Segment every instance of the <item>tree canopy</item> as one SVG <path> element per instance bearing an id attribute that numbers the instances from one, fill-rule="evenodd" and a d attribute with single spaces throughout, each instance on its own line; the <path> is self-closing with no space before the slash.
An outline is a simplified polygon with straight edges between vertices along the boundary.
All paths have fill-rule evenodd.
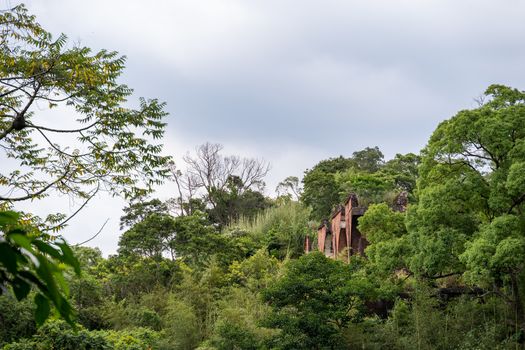
<path id="1" fill-rule="evenodd" d="M 0 201 L 12 202 L 42 198 L 52 191 L 88 199 L 98 190 L 104 190 L 130 198 L 150 191 L 153 185 L 161 183 L 169 174 L 168 163 L 170 158 L 161 155 L 162 145 L 155 142 L 163 136 L 165 125 L 164 103 L 153 100 L 139 99 L 138 108 L 130 108 L 128 100 L 133 90 L 117 81 L 124 69 L 125 58 L 112 51 L 93 52 L 89 47 L 68 46 L 66 36 L 62 34 L 55 38 L 37 23 L 34 16 L 29 15 L 23 4 L 0 13 L 0 142 L 3 151 L 2 158 L 12 159 L 12 170 L 5 166 L 0 174 Z"/>
<path id="2" fill-rule="evenodd" d="M 83 203 L 73 216 L 100 190 L 130 198 L 146 194 L 168 177 L 170 157 L 160 155 L 163 146 L 157 142 L 164 135 L 165 121 L 164 103 L 153 100 L 139 99 L 138 108 L 131 108 L 127 99 L 133 90 L 117 81 L 124 70 L 125 57 L 105 50 L 94 52 L 86 47 L 68 45 L 64 34 L 55 37 L 39 25 L 23 4 L 0 12 L 0 140 L 2 168 L 0 172 L 0 280 L 1 292 L 9 285 L 17 299 L 26 298 L 33 288 L 36 307 L 36 321 L 40 324 L 49 316 L 52 304 L 65 320 L 72 325 L 74 313 L 68 300 L 68 288 L 65 278 L 68 266 L 78 275 L 81 269 L 70 247 L 64 240 L 48 235 L 48 231 L 59 231 L 71 219 L 61 214 L 48 216 L 45 223 L 39 222 L 34 216 L 8 211 L 16 202 L 37 200 L 55 193 L 83 199 Z"/>
<path id="3" fill-rule="evenodd" d="M 524 277 L 525 257 L 524 213 L 525 191 L 525 93 L 502 85 L 491 85 L 486 91 L 487 102 L 477 109 L 460 111 L 452 118 L 441 123 L 432 135 L 423 155 L 418 185 L 419 202 L 410 212 L 408 224 L 417 252 L 412 261 L 413 269 L 431 275 L 454 273 L 463 273 L 467 281 L 482 286 L 488 287 L 496 293 L 506 295 L 507 301 L 513 305 L 519 326 L 525 329 L 522 281 Z"/>
<path id="4" fill-rule="evenodd" d="M 312 219 L 320 220 L 329 216 L 334 208 L 344 200 L 351 191 L 359 196 L 361 205 L 365 206 L 371 203 L 379 203 L 385 201 L 391 201 L 401 192 L 405 191 L 412 200 L 419 168 L 420 157 L 412 153 L 403 155 L 398 154 L 392 159 L 385 162 L 383 154 L 377 146 L 373 148 L 368 147 L 360 151 L 353 152 L 352 157 L 348 158 L 341 157 L 322 160 L 311 169 L 307 170 L 303 179 L 304 189 L 301 195 L 301 200 L 312 209 Z"/>

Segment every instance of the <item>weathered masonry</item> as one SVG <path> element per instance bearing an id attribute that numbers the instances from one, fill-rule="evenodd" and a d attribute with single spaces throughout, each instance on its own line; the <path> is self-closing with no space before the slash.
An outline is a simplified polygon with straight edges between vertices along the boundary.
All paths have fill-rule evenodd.
<path id="1" fill-rule="evenodd" d="M 364 255 L 364 250 L 368 244 L 366 240 L 361 234 L 357 228 L 357 221 L 359 217 L 363 215 L 365 211 L 365 207 L 359 207 L 357 196 L 352 193 L 347 198 L 344 204 L 339 206 L 333 213 L 330 220 L 324 220 L 318 229 L 317 242 L 318 250 L 324 253 L 327 257 L 338 258 L 348 260 L 351 255 L 359 254 Z"/>
<path id="2" fill-rule="evenodd" d="M 366 212 L 366 207 L 359 206 L 357 194 L 351 193 L 347 198 L 343 205 L 339 205 L 332 215 L 330 220 L 324 220 L 318 229 L 317 236 L 317 249 L 329 257 L 348 261 L 351 255 L 358 255 L 364 256 L 364 250 L 368 246 L 368 242 L 358 229 L 358 219 Z M 408 203 L 406 192 L 403 192 L 396 197 L 393 209 L 399 211 L 405 211 Z M 310 238 L 308 235 L 305 240 L 305 252 L 309 253 L 312 249 Z"/>

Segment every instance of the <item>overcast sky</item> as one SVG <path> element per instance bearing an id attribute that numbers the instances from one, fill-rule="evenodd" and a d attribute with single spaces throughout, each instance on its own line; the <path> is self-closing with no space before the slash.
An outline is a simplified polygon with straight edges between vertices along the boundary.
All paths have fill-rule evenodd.
<path id="1" fill-rule="evenodd" d="M 136 96 L 154 97 L 166 102 L 169 115 L 165 144 L 167 152 L 178 159 L 189 150 L 206 141 L 222 143 L 228 153 L 264 158 L 272 163 L 272 170 L 267 182 L 271 194 L 277 182 L 289 175 L 301 176 L 305 170 L 323 159 L 341 154 L 346 156 L 367 146 L 379 146 L 388 159 L 398 153 L 419 152 L 439 122 L 454 115 L 458 110 L 475 106 L 474 100 L 493 82 L 525 89 L 525 1 L 515 0 L 484 1 L 456 0 L 310 1 L 262 0 L 149 1 L 115 0 L 42 0 L 27 2 L 28 7 L 46 29 L 54 33 L 66 33 L 72 42 L 98 49 L 115 50 L 128 57 L 123 81 L 135 89 Z M 123 204 L 121 200 L 100 197 L 78 216 L 64 234 L 71 243 L 79 242 L 96 232 L 108 217 L 110 222 L 91 245 L 98 246 L 107 254 L 115 252 L 119 235 L 118 222 Z M 72 211 L 76 205 L 63 198 L 45 209 Z M 164 200 L 173 194 L 167 186 L 157 195 Z"/>

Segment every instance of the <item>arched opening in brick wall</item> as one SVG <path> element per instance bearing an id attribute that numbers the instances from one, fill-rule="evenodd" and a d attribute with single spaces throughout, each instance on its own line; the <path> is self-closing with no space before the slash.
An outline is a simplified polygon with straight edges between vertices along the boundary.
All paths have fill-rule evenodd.
<path id="1" fill-rule="evenodd" d="M 340 253 L 348 247 L 347 239 L 345 230 L 341 230 L 339 234 L 339 240 L 338 253 Z"/>
<path id="2" fill-rule="evenodd" d="M 327 256 L 332 256 L 333 254 L 332 238 L 332 234 L 331 233 L 327 233 L 325 240 L 324 247 L 324 254 Z"/>

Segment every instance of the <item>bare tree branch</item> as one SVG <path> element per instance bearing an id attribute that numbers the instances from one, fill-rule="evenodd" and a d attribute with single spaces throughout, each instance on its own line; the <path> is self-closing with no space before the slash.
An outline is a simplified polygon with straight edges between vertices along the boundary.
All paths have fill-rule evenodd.
<path id="1" fill-rule="evenodd" d="M 236 155 L 230 156 L 223 156 L 219 153 L 223 150 L 223 146 L 219 144 L 206 143 L 197 147 L 194 156 L 188 154 L 183 158 L 187 166 L 188 179 L 197 179 L 196 188 L 201 188 L 205 190 L 208 201 L 212 207 L 216 207 L 212 193 L 217 190 L 224 190 L 229 180 L 234 176 L 240 179 L 241 184 L 240 189 L 242 191 L 255 188 L 259 190 L 265 186 L 263 180 L 270 169 L 270 165 L 263 160 L 251 158 L 242 158 Z"/>
<path id="2" fill-rule="evenodd" d="M 99 121 L 95 122 L 90 125 L 82 128 L 76 129 L 68 129 L 70 130 L 64 129 L 57 129 L 51 128 L 35 125 L 31 123 L 27 123 L 27 126 L 30 127 L 37 129 L 42 130 L 59 133 L 72 133 L 84 131 L 89 129 L 98 124 L 99 124 Z"/>
<path id="3" fill-rule="evenodd" d="M 103 225 L 101 227 L 98 232 L 88 239 L 80 243 L 75 244 L 74 247 L 77 247 L 87 243 L 92 240 L 96 238 L 102 231 L 106 225 L 109 221 L 111 219 L 107 218 Z"/>
<path id="4" fill-rule="evenodd" d="M 58 224 L 52 227 L 46 229 L 42 229 L 43 232 L 52 231 L 63 226 L 64 225 L 76 216 L 88 203 L 98 192 L 100 188 L 100 184 L 97 184 L 97 187 L 93 192 L 84 202 L 75 212 L 66 219 Z"/>

